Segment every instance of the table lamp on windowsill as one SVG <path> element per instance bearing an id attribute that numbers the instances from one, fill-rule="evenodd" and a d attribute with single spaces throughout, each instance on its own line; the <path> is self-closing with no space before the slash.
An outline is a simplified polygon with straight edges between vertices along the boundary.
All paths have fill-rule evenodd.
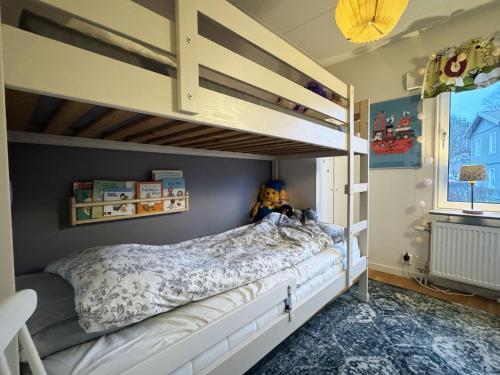
<path id="1" fill-rule="evenodd" d="M 481 210 L 474 210 L 474 184 L 478 181 L 482 181 L 486 180 L 486 174 L 484 165 L 468 165 L 464 166 L 460 166 L 459 181 L 466 181 L 470 183 L 471 189 L 471 209 L 463 209 L 462 212 L 470 214 L 481 214 L 484 212 Z"/>

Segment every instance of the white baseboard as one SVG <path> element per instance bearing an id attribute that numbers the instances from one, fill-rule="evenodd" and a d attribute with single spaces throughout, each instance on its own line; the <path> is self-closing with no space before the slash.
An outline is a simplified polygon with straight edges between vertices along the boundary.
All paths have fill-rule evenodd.
<path id="1" fill-rule="evenodd" d="M 391 274 L 408 278 L 408 276 L 406 272 L 400 267 L 395 267 L 371 262 L 370 261 L 368 266 L 370 270 L 371 269 Z"/>

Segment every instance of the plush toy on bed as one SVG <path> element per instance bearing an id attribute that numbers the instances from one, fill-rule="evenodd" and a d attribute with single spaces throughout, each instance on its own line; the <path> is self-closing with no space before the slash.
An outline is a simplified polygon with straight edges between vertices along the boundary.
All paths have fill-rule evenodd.
<path id="1" fill-rule="evenodd" d="M 273 211 L 282 213 L 288 215 L 289 213 L 293 213 L 293 209 L 286 203 L 287 194 L 282 181 L 274 180 L 260 187 L 257 202 L 252 209 L 250 215 L 254 222 L 256 222 L 262 219 Z"/>

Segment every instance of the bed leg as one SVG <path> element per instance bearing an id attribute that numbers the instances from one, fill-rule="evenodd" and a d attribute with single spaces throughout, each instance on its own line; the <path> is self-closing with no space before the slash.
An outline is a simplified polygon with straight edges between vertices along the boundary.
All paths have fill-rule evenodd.
<path id="1" fill-rule="evenodd" d="M 358 300 L 359 300 L 366 303 L 369 301 L 368 284 L 368 270 L 367 270 L 361 274 L 359 278 L 358 293 Z"/>

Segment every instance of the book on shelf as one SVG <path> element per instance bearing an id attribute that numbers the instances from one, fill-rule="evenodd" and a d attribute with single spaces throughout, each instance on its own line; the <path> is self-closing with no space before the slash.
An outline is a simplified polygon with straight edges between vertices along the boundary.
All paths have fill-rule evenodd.
<path id="1" fill-rule="evenodd" d="M 162 181 L 163 179 L 170 178 L 183 178 L 183 171 L 181 170 L 152 170 L 152 176 L 154 181 Z"/>
<path id="2" fill-rule="evenodd" d="M 104 217 L 113 216 L 117 216 L 132 215 L 136 213 L 136 207 L 135 203 L 120 203 L 116 204 L 104 205 Z M 123 188 L 121 189 L 108 189 L 104 190 L 104 202 L 117 201 L 123 201 L 128 200 L 135 199 L 135 188 Z"/>
<path id="3" fill-rule="evenodd" d="M 136 189 L 137 199 L 141 199 L 162 198 L 162 183 L 154 181 L 155 182 L 137 182 Z M 159 212 L 163 211 L 163 205 L 162 201 L 150 201 L 148 202 L 141 202 L 137 203 L 137 213 L 148 213 Z"/>
<path id="4" fill-rule="evenodd" d="M 104 201 L 104 192 L 116 189 L 135 189 L 135 181 L 117 181 L 97 180 L 93 180 L 93 202 L 100 202 Z M 102 206 L 96 206 L 92 208 L 92 218 L 95 219 L 104 218 L 104 205 Z"/>
<path id="5" fill-rule="evenodd" d="M 87 203 L 92 202 L 92 189 L 81 189 L 77 187 L 77 188 L 74 192 L 76 203 Z M 92 218 L 91 213 L 92 215 L 92 207 L 82 207 L 76 209 L 76 217 L 78 221 L 84 220 L 88 220 Z"/>
<path id="6" fill-rule="evenodd" d="M 93 182 L 91 181 L 86 181 L 82 182 L 73 182 L 73 195 L 76 199 L 76 194 L 77 190 L 92 190 L 93 188 Z"/>
<path id="7" fill-rule="evenodd" d="M 173 199 L 165 200 L 164 203 L 164 210 L 167 211 L 186 208 L 186 203 L 185 199 L 174 199 L 175 197 L 184 197 L 186 193 L 185 190 L 185 180 L 182 178 L 166 178 L 162 180 L 163 188 L 163 197 L 172 197 Z"/>

